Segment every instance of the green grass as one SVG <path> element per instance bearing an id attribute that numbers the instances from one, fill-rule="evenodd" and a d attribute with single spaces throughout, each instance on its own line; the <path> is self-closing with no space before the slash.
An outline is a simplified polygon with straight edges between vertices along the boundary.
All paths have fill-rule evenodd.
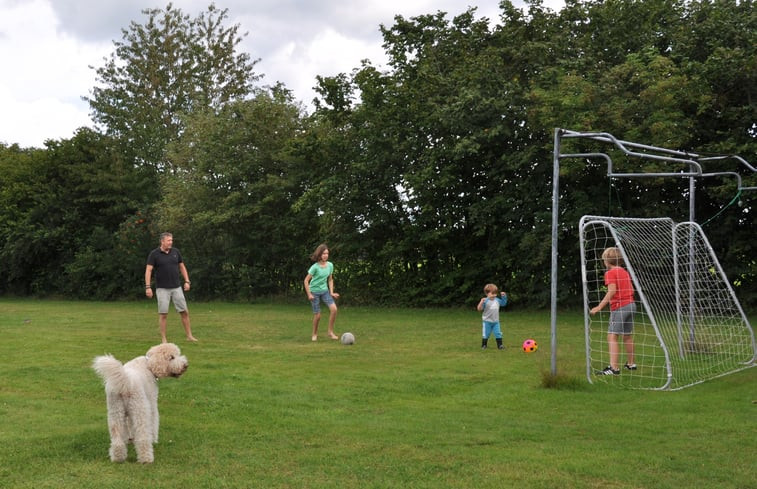
<path id="1" fill-rule="evenodd" d="M 107 352 L 126 362 L 159 341 L 155 303 L 107 303 L 0 300 L 0 488 L 530 488 L 755 488 L 754 460 L 757 456 L 757 369 L 750 369 L 676 392 L 639 391 L 588 383 L 584 377 L 583 319 L 577 314 L 561 313 L 558 335 L 558 379 L 549 380 L 549 313 L 512 311 L 502 314 L 506 351 L 480 350 L 480 315 L 474 310 L 414 310 L 342 307 L 336 331 L 353 331 L 358 341 L 351 347 L 324 339 L 311 343 L 309 306 L 190 303 L 193 328 L 200 344 L 185 342 L 177 313 L 169 313 L 169 336 L 189 358 L 190 368 L 182 378 L 160 381 L 161 429 L 153 465 L 136 464 L 133 446 L 124 465 L 109 462 L 104 388 L 90 367 L 93 357 Z M 534 354 L 523 354 L 518 347 L 526 337 L 536 338 L 541 348 Z"/>

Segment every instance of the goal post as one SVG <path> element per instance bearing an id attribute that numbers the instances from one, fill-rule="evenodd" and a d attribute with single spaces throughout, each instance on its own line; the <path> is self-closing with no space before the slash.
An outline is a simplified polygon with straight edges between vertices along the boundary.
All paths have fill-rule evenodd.
<path id="1" fill-rule="evenodd" d="M 678 389 L 753 366 L 757 356 L 757 346 L 753 330 L 714 252 L 700 226 L 692 222 L 676 223 L 670 218 L 630 218 L 585 216 L 580 219 L 579 228 L 584 305 L 586 349 L 586 372 L 589 382 L 603 381 L 641 389 Z M 600 302 L 606 291 L 604 280 L 605 267 L 601 257 L 604 248 L 619 247 L 625 267 L 632 279 L 637 307 L 634 317 L 633 345 L 636 370 L 621 369 L 621 375 L 600 376 L 595 373 L 610 364 L 607 337 L 609 314 L 607 309 L 591 316 L 588 311 Z M 624 341 L 619 341 L 621 365 L 625 362 Z"/>

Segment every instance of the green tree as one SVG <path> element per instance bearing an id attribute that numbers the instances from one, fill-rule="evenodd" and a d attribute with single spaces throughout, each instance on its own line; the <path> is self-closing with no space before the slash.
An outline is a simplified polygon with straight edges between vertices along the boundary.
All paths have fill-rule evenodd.
<path id="1" fill-rule="evenodd" d="M 507 289 L 512 282 L 522 304 L 545 305 L 548 301 L 553 129 L 557 127 L 610 132 L 623 139 L 678 149 L 703 147 L 697 132 L 702 114 L 717 100 L 750 109 L 750 88 L 741 89 L 742 100 L 719 98 L 692 62 L 680 63 L 682 47 L 693 43 L 686 36 L 687 17 L 704 8 L 711 14 L 695 16 L 729 23 L 729 28 L 705 33 L 698 26 L 694 35 L 705 37 L 716 55 L 734 40 L 740 41 L 727 60 L 742 60 L 749 67 L 749 7 L 736 8 L 741 2 L 691 4 L 672 0 L 570 2 L 557 14 L 532 1 L 526 13 L 504 0 L 499 24 L 491 30 L 468 11 L 448 22 L 444 13 L 407 19 L 398 16 L 391 28 L 382 28 L 390 69 L 380 74 L 368 61 L 350 74 L 321 80 L 312 143 L 304 157 L 324 165 L 324 176 L 308 186 L 307 201 L 318 203 L 322 234 L 339 244 L 356 283 L 380 284 L 374 298 L 412 304 L 447 303 L 452 298 L 477 294 L 481 283 L 496 278 Z M 578 263 L 577 222 L 583 214 L 687 217 L 687 180 L 608 180 L 605 162 L 575 160 L 562 162 L 560 235 L 564 282 L 559 289 L 562 299 L 574 301 L 580 297 L 580 274 L 570 263 Z M 720 181 L 701 187 L 697 206 L 711 215 L 717 210 L 715 193 L 734 195 L 732 183 Z M 640 162 L 613 154 L 621 170 L 636 171 Z M 738 215 L 738 233 L 751 222 L 748 208 Z M 747 119 L 730 120 L 747 134 L 751 125 Z M 723 108 L 729 114 L 749 114 L 748 110 Z M 754 147 L 746 140 L 741 148 Z"/>
<path id="2" fill-rule="evenodd" d="M 156 197 L 145 183 L 146 174 L 120 157 L 112 140 L 89 129 L 80 129 L 72 140 L 48 141 L 46 150 L 22 150 L 11 148 L 4 150 L 0 159 L 2 182 L 0 230 L 0 271 L 2 290 L 15 294 L 64 294 L 71 297 L 110 298 L 118 296 L 134 283 L 133 276 L 123 273 L 123 262 L 114 245 L 114 237 L 124 217 L 134 212 Z"/>
<path id="3" fill-rule="evenodd" d="M 212 4 L 196 18 L 191 18 L 170 3 L 165 9 L 147 9 L 142 12 L 148 17 L 144 25 L 131 21 L 128 29 L 122 29 L 123 40 L 114 42 L 115 50 L 106 61 L 105 65 L 96 69 L 98 86 L 94 87 L 89 98 L 84 98 L 89 102 L 93 120 L 122 143 L 127 154 L 132 154 L 138 162 L 162 170 L 166 164 L 165 147 L 180 137 L 184 129 L 183 116 L 208 109 L 217 110 L 228 102 L 241 100 L 250 95 L 253 83 L 260 77 L 252 72 L 257 61 L 252 61 L 248 53 L 238 52 L 238 47 L 244 36 L 239 34 L 239 25 L 224 27 L 228 14 L 227 9 L 218 9 Z"/>
<path id="4" fill-rule="evenodd" d="M 38 209 L 40 203 L 52 200 L 47 195 L 48 189 L 40 179 L 40 170 L 43 166 L 45 151 L 30 149 L 22 149 L 17 145 L 10 146 L 0 145 L 0 220 L 0 290 L 5 293 L 17 295 L 26 295 L 45 287 L 47 275 L 41 276 L 35 272 L 44 267 L 50 254 L 43 241 L 46 231 L 43 224 L 44 212 Z"/>
<path id="5" fill-rule="evenodd" d="M 382 28 L 391 71 L 381 74 L 367 62 L 350 76 L 322 80 L 320 93 L 325 97 L 316 116 L 319 129 L 330 131 L 321 148 L 308 154 L 323 161 L 326 176 L 310 189 L 310 201 L 317 201 L 325 224 L 322 228 L 332 246 L 336 242 L 356 284 L 380 284 L 372 294 L 373 300 L 409 304 L 443 304 L 479 292 L 480 286 L 496 277 L 509 281 L 508 251 L 518 239 L 507 231 L 522 217 L 508 212 L 516 199 L 510 172 L 515 166 L 505 155 L 523 147 L 528 135 L 520 130 L 525 117 L 520 73 L 511 68 L 487 22 L 468 11 L 449 21 L 444 13 L 407 19 L 397 17 L 392 28 Z M 358 92 L 360 103 L 350 103 Z"/>
<path id="6" fill-rule="evenodd" d="M 259 90 L 253 99 L 227 104 L 217 112 L 197 113 L 188 119 L 186 133 L 180 141 L 172 145 L 169 156 L 176 172 L 164 176 L 164 198 L 159 210 L 159 222 L 164 229 L 171 229 L 191 268 L 196 294 L 218 297 L 246 299 L 287 292 L 304 277 L 310 237 L 316 224 L 315 216 L 292 208 L 301 193 L 299 168 L 290 150 L 303 127 L 301 108 L 292 100 L 290 92 L 280 85 L 265 91 Z"/>
<path id="7" fill-rule="evenodd" d="M 622 139 L 707 155 L 708 153 L 754 155 L 754 71 L 747 68 L 755 65 L 756 17 L 750 2 L 686 2 L 655 0 L 643 1 L 569 2 L 559 17 L 558 60 L 534 80 L 530 101 L 529 118 L 531 127 L 555 127 L 611 133 Z M 688 179 L 607 180 L 605 163 L 576 160 L 562 160 L 563 215 L 569 232 L 560 256 L 575 260 L 575 232 L 570 226 L 583 214 L 595 213 L 636 216 L 670 216 L 677 220 L 688 220 Z M 729 233 L 716 233 L 709 237 L 730 276 L 741 276 L 740 283 L 754 284 L 755 265 L 745 252 L 753 240 L 746 228 L 754 224 L 750 194 L 742 196 L 743 208 L 731 201 L 737 192 L 733 178 L 714 178 L 697 181 L 696 220 L 729 229 Z M 682 169 L 666 167 L 632 158 L 611 151 L 616 171 L 674 171 Z M 734 160 L 706 164 L 705 171 L 738 171 L 745 176 L 749 173 Z M 573 277 L 565 290 L 577 289 L 578 277 Z M 583 152 L 599 148 L 584 145 Z M 757 182 L 754 175 L 744 183 Z"/>
<path id="8" fill-rule="evenodd" d="M 479 295 L 482 284 L 493 280 L 512 295 L 514 305 L 543 306 L 549 302 L 549 281 L 553 128 L 609 132 L 621 139 L 708 154 L 740 154 L 750 161 L 755 153 L 755 81 L 757 20 L 752 1 L 569 0 L 558 14 L 534 0 L 523 11 L 503 0 L 498 25 L 476 18 L 472 9 L 450 18 L 442 12 L 408 19 L 398 16 L 390 27 L 381 26 L 389 67 L 382 72 L 366 60 L 349 74 L 318 78 L 316 110 L 307 117 L 283 85 L 252 91 L 254 61 L 236 53 L 238 28 L 222 28 L 227 13 L 213 8 L 194 21 L 173 8 L 145 11 L 150 19 L 144 27 L 133 23 L 106 66 L 97 71 L 103 86 L 93 91 L 92 110 L 108 135 L 82 130 L 71 141 L 49 141 L 46 151 L 0 146 L 0 292 L 77 295 L 92 289 L 102 298 L 143 293 L 139 283 L 146 253 L 156 244 L 157 230 L 172 230 L 190 265 L 198 297 L 246 298 L 300 291 L 307 256 L 320 241 L 328 242 L 338 263 L 339 287 L 349 300 L 419 306 L 465 303 Z M 570 158 L 561 162 L 560 300 L 568 305 L 580 300 L 577 222 L 585 214 L 688 218 L 689 189 L 687 179 L 608 179 L 605 161 Z M 755 304 L 754 192 L 738 192 L 733 177 L 711 176 L 696 183 L 696 215 L 747 306 Z M 744 165 L 734 158 L 706 162 L 706 171 L 745 171 Z M 639 171 L 641 162 L 611 150 L 616 170 Z M 572 141 L 570 153 L 599 150 L 595 141 Z M 754 174 L 742 184 L 757 188 Z"/>

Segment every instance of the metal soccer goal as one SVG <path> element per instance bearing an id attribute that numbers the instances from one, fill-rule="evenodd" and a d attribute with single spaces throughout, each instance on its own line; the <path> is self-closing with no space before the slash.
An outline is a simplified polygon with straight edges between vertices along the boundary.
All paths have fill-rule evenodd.
<path id="1" fill-rule="evenodd" d="M 754 333 L 718 260 L 701 228 L 694 222 L 675 223 L 669 218 L 646 219 L 585 216 L 579 222 L 585 312 L 600 302 L 606 291 L 603 280 L 605 269 L 601 256 L 604 249 L 614 246 L 620 249 L 625 266 L 633 281 L 637 311 L 634 317 L 633 341 L 636 370 L 622 369 L 621 375 L 596 376 L 595 372 L 610 363 L 606 337 L 609 314 L 606 309 L 594 316 L 585 313 L 586 357 L 587 377 L 591 383 L 598 380 L 618 383 L 629 387 L 655 389 L 678 389 L 753 366 L 757 354 Z"/>
<path id="2" fill-rule="evenodd" d="M 573 158 L 606 162 L 608 178 L 668 178 L 687 179 L 689 183 L 689 222 L 676 223 L 666 217 L 651 219 L 585 216 L 580 221 L 580 236 L 586 336 L 586 369 L 589 382 L 601 380 L 637 388 L 656 389 L 678 389 L 746 368 L 757 366 L 757 348 L 753 331 L 708 241 L 694 217 L 696 181 L 705 178 L 727 178 L 735 180 L 739 195 L 744 191 L 755 191 L 757 187 L 744 185 L 740 172 L 755 177 L 757 169 L 736 155 L 708 156 L 620 140 L 605 132 L 580 132 L 557 128 L 554 132 L 551 285 L 551 374 L 556 376 L 557 322 L 558 243 L 560 190 L 559 181 L 561 160 Z M 618 246 L 634 283 L 637 305 L 634 330 L 636 370 L 623 371 L 622 375 L 594 376 L 594 371 L 608 365 L 607 330 L 608 312 L 591 317 L 588 310 L 600 301 L 604 293 L 602 251 L 609 246 Z M 563 151 L 563 142 L 571 139 L 587 139 L 597 151 L 572 153 Z M 704 168 L 714 161 L 734 160 L 740 171 L 705 172 Z M 632 171 L 618 171 L 611 155 L 619 155 L 637 162 Z"/>

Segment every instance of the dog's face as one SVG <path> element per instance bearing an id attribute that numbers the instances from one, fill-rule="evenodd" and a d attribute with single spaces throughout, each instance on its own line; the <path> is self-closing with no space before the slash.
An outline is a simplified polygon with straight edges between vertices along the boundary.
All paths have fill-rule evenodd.
<path id="1" fill-rule="evenodd" d="M 156 378 L 171 377 L 179 377 L 188 369 L 188 362 L 185 356 L 181 355 L 180 349 L 174 343 L 164 343 L 153 347 L 147 352 L 148 368 Z"/>

